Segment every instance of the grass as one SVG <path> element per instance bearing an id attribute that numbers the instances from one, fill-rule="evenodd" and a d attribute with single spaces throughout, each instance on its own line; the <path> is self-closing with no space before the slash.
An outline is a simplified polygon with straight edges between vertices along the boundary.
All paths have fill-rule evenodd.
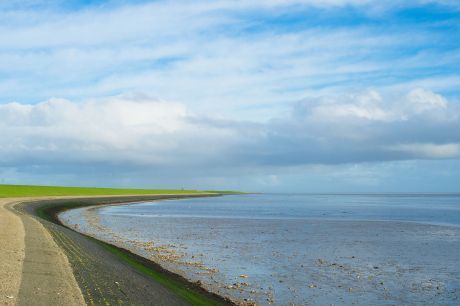
<path id="1" fill-rule="evenodd" d="M 184 286 L 184 284 L 179 282 L 174 279 L 156 271 L 144 265 L 133 258 L 131 254 L 122 251 L 116 247 L 99 240 L 96 240 L 96 242 L 104 247 L 108 251 L 123 260 L 135 269 L 140 272 L 173 291 L 176 294 L 188 302 L 192 305 L 208 306 L 215 305 L 219 305 L 215 301 L 208 298 L 203 294 L 201 294 Z"/>
<path id="2" fill-rule="evenodd" d="M 192 194 L 215 193 L 220 193 L 220 192 L 174 189 L 134 189 L 112 188 L 102 188 L 80 187 L 69 187 L 47 186 L 14 185 L 0 185 L 0 198 L 15 197 L 29 197 L 52 196 L 87 196 L 110 195 L 150 195 L 173 194 Z"/>

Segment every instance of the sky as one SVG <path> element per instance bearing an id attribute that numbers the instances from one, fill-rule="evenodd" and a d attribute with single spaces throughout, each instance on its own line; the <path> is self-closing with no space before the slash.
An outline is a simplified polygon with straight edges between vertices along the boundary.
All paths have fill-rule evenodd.
<path id="1" fill-rule="evenodd" d="M 215 189 L 270 192 L 460 192 L 460 2 L 455 0 L 374 1 L 370 0 L 266 0 L 242 1 L 217 0 L 185 1 L 105 1 L 13 0 L 0 2 L 0 183 L 85 186 Z"/>

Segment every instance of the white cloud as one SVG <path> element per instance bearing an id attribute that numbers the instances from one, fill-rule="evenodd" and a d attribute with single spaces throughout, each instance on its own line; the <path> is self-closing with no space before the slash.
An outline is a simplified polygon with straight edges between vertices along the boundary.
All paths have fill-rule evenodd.
<path id="1" fill-rule="evenodd" d="M 405 121 L 410 119 L 415 115 L 421 116 L 428 120 L 451 120 L 456 119 L 458 115 L 456 112 L 450 113 L 445 111 L 448 104 L 446 99 L 440 95 L 421 88 L 417 88 L 410 91 L 404 96 L 395 96 L 384 99 L 378 91 L 374 90 L 370 90 L 357 94 L 345 94 L 325 97 L 317 99 L 306 99 L 300 102 L 295 109 L 296 113 L 307 117 L 310 120 L 321 122 L 335 122 L 338 124 L 346 123 L 352 120 L 363 120 L 387 122 L 398 121 Z"/>
<path id="2" fill-rule="evenodd" d="M 410 106 L 414 107 L 415 111 L 420 113 L 432 110 L 443 109 L 447 107 L 447 102 L 445 98 L 439 95 L 424 89 L 419 88 L 411 91 L 408 95 L 408 100 L 412 105 Z"/>
<path id="3" fill-rule="evenodd" d="M 201 164 L 218 159 L 225 147 L 233 142 L 237 131 L 235 127 L 229 128 L 224 125 L 214 126 L 199 123 L 183 104 L 161 101 L 140 95 L 130 95 L 112 97 L 76 103 L 61 99 L 54 99 L 33 105 L 14 103 L 0 105 L 0 156 L 3 164 L 40 164 L 111 163 L 124 163 L 128 166 L 139 165 L 162 166 L 187 164 L 188 165 Z"/>

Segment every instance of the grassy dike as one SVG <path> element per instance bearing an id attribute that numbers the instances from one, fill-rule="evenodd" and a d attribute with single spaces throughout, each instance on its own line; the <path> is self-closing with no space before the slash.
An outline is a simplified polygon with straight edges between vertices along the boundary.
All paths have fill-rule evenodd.
<path id="1" fill-rule="evenodd" d="M 163 268 L 158 264 L 126 250 L 85 235 L 76 232 L 63 226 L 57 217 L 60 212 L 70 209 L 88 206 L 115 204 L 140 201 L 196 197 L 219 196 L 225 194 L 236 194 L 232 192 L 216 192 L 189 190 L 164 190 L 130 189 L 89 188 L 67 187 L 28 186 L 0 185 L 0 197 L 26 197 L 49 196 L 90 196 L 86 198 L 76 199 L 37 200 L 21 205 L 20 209 L 44 220 L 45 225 L 68 256 L 73 256 L 68 252 L 69 246 L 60 237 L 70 230 L 74 238 L 80 236 L 77 240 L 86 239 L 117 258 L 120 262 L 125 264 L 153 281 L 167 288 L 176 295 L 191 305 L 232 305 L 232 302 L 201 287 L 199 283 L 193 283 L 182 277 Z M 105 197 L 91 198 L 91 196 L 102 196 L 105 195 L 118 195 L 123 197 Z M 88 252 L 95 251 L 87 247 Z M 52 226 L 46 225 L 49 221 Z"/>
<path id="2" fill-rule="evenodd" d="M 8 185 L 0 184 L 0 198 L 15 197 L 29 197 L 52 196 L 98 196 L 121 195 L 154 195 L 177 194 L 193 194 L 214 193 L 223 194 L 232 193 L 234 192 L 228 191 L 217 192 L 211 191 L 187 190 L 180 189 L 134 189 L 112 188 L 72 187 L 48 186 L 15 185 Z"/>

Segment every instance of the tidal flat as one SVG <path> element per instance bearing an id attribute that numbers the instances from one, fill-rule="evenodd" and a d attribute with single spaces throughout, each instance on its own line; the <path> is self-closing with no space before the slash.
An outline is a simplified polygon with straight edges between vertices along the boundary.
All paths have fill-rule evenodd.
<path id="1" fill-rule="evenodd" d="M 190 199 L 74 209 L 62 213 L 59 218 L 69 227 L 129 250 L 159 263 L 168 269 L 200 283 L 209 290 L 244 303 L 257 303 L 263 305 L 307 304 L 408 305 L 458 305 L 460 294 L 460 195 L 273 195 L 263 194 Z"/>

